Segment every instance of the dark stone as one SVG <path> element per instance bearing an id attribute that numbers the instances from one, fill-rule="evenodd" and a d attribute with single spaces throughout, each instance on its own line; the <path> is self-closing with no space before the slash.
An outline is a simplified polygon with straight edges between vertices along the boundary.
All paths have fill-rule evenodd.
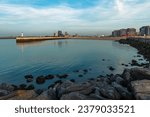
<path id="1" fill-rule="evenodd" d="M 1 83 L 3 84 L 0 84 L 0 89 L 6 90 L 11 92 L 14 91 L 15 88 L 10 84 L 5 83 Z"/>
<path id="2" fill-rule="evenodd" d="M 72 82 L 75 82 L 75 80 L 73 79 L 69 80 Z"/>
<path id="3" fill-rule="evenodd" d="M 76 70 L 72 72 L 78 73 L 79 71 L 80 70 Z"/>
<path id="4" fill-rule="evenodd" d="M 130 100 L 134 98 L 133 97 L 131 93 L 131 92 L 128 91 L 127 88 L 120 85 L 115 82 L 113 82 L 112 85 L 118 92 L 120 94 L 121 98 L 122 99 L 126 100 Z"/>
<path id="5" fill-rule="evenodd" d="M 6 90 L 0 89 L 0 97 L 8 95 L 10 92 Z"/>
<path id="6" fill-rule="evenodd" d="M 55 80 L 55 84 L 59 83 L 62 84 L 62 81 L 61 80 L 57 80 L 56 82 Z"/>
<path id="7" fill-rule="evenodd" d="M 109 68 L 110 71 L 114 71 L 115 69 L 115 67 L 114 69 L 111 65 Z"/>
<path id="8" fill-rule="evenodd" d="M 17 90 L 18 88 L 19 87 L 13 84 L 12 86 L 14 87 L 14 90 Z"/>
<path id="9" fill-rule="evenodd" d="M 83 77 L 83 75 L 78 75 L 78 77 Z"/>
<path id="10" fill-rule="evenodd" d="M 86 73 L 89 71 L 86 69 L 82 70 Z"/>
<path id="11" fill-rule="evenodd" d="M 132 60 L 131 66 L 140 66 L 140 65 L 136 60 Z"/>
<path id="12" fill-rule="evenodd" d="M 24 76 L 26 79 L 31 78 L 33 79 L 33 76 L 31 75 L 26 75 Z"/>
<path id="13" fill-rule="evenodd" d="M 105 61 L 105 59 L 102 59 L 102 61 Z"/>
<path id="14" fill-rule="evenodd" d="M 45 77 L 44 76 L 40 76 L 36 78 L 36 83 L 39 84 L 44 84 L 45 82 Z"/>
<path id="15" fill-rule="evenodd" d="M 25 84 L 21 84 L 19 87 L 20 90 L 25 90 L 27 85 Z"/>
<path id="16" fill-rule="evenodd" d="M 44 90 L 42 89 L 37 89 L 36 92 L 38 95 L 42 94 Z"/>
<path id="17" fill-rule="evenodd" d="M 50 74 L 45 77 L 46 80 L 53 79 L 54 77 L 55 76 Z"/>
<path id="18" fill-rule="evenodd" d="M 35 89 L 34 85 L 33 84 L 29 85 L 26 89 L 27 90 L 31 90 Z"/>
<path id="19" fill-rule="evenodd" d="M 87 98 L 88 97 L 84 95 L 76 92 L 72 92 L 68 94 L 64 94 L 61 98 L 61 100 L 86 100 Z"/>
<path id="20" fill-rule="evenodd" d="M 48 86 L 48 90 L 50 88 L 52 88 L 56 85 L 54 84 L 52 84 Z"/>
<path id="21" fill-rule="evenodd" d="M 27 78 L 26 81 L 28 82 L 32 82 L 33 80 L 33 78 Z"/>
<path id="22" fill-rule="evenodd" d="M 63 79 L 61 78 L 66 78 L 70 75 L 66 74 L 62 74 L 64 75 L 57 75 L 58 78 Z"/>

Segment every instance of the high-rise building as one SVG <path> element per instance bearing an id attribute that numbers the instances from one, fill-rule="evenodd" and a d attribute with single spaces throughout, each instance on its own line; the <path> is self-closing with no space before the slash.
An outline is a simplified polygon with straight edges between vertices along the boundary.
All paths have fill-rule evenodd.
<path id="1" fill-rule="evenodd" d="M 123 36 L 134 36 L 138 33 L 136 33 L 136 29 L 134 28 L 130 28 L 126 29 L 115 30 L 112 32 L 112 36 L 116 37 Z"/>
<path id="2" fill-rule="evenodd" d="M 62 32 L 63 31 L 58 31 L 58 37 L 63 37 L 64 36 Z"/>
<path id="3" fill-rule="evenodd" d="M 112 32 L 112 36 L 116 37 L 120 36 L 120 30 L 115 30 Z"/>
<path id="4" fill-rule="evenodd" d="M 128 28 L 127 31 L 127 35 L 130 36 L 136 36 L 137 34 L 136 29 L 134 28 Z"/>
<path id="5" fill-rule="evenodd" d="M 140 28 L 140 35 L 142 36 L 146 35 L 150 35 L 150 26 L 144 26 Z"/>
<path id="6" fill-rule="evenodd" d="M 120 36 L 126 36 L 127 32 L 127 29 L 120 29 Z"/>

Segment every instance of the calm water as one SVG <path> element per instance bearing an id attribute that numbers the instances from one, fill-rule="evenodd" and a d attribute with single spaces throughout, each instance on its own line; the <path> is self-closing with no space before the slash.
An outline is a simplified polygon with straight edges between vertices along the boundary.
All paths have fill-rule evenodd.
<path id="1" fill-rule="evenodd" d="M 35 77 L 40 75 L 57 74 L 62 74 L 66 73 L 70 76 L 66 79 L 74 79 L 78 82 L 81 82 L 90 78 L 95 78 L 100 75 L 104 75 L 114 73 L 114 74 L 118 73 L 122 73 L 122 72 L 125 67 L 120 64 L 124 63 L 128 64 L 133 59 L 138 59 L 133 57 L 137 55 L 137 50 L 127 45 L 121 45 L 117 42 L 110 41 L 90 40 L 75 40 L 57 40 L 45 41 L 33 43 L 26 43 L 16 44 L 16 40 L 0 40 L 0 82 L 6 82 L 16 84 L 26 83 L 24 76 L 31 73 Z M 48 81 L 42 85 L 38 85 L 35 83 L 35 79 L 33 83 L 37 88 L 41 88 L 46 87 L 50 84 L 58 80 L 60 79 L 56 78 Z M 84 69 L 92 69 L 88 73 L 84 75 L 83 72 Z M 112 66 L 116 69 L 114 71 L 110 71 L 107 67 Z M 80 73 L 74 73 L 75 70 L 80 70 Z M 83 77 L 77 77 L 82 73 Z M 101 60 L 105 58 L 105 61 Z"/>

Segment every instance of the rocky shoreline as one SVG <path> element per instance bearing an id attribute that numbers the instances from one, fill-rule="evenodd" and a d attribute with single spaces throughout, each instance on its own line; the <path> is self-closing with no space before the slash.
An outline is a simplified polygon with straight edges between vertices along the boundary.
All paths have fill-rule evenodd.
<path id="1" fill-rule="evenodd" d="M 65 79 L 64 81 L 60 80 L 56 81 L 55 84 L 49 86 L 47 90 L 40 89 L 36 90 L 33 85 L 26 86 L 28 85 L 22 83 L 19 87 L 11 84 L 4 83 L 0 84 L 0 99 L 3 100 L 149 100 L 150 98 L 150 70 L 149 65 L 148 63 L 144 64 L 144 63 L 140 64 L 136 61 L 132 59 L 131 66 L 139 66 L 143 68 L 139 68 L 125 69 L 122 74 L 118 74 L 114 75 L 113 74 L 105 76 L 100 76 L 96 78 L 97 79 L 92 78 L 87 81 L 83 83 L 75 83 L 75 79 L 67 80 L 68 74 L 56 75 L 60 79 Z M 138 49 L 138 53 L 143 55 L 149 62 L 150 60 L 150 44 L 142 41 L 133 40 L 131 39 L 130 39 L 118 41 L 122 44 L 128 44 Z M 50 80 L 54 78 L 54 75 L 49 74 L 51 75 L 44 76 L 40 76 L 36 78 L 36 83 L 38 84 L 42 84 L 46 82 L 46 80 Z M 34 78 L 33 77 L 32 75 L 26 75 L 25 78 L 27 82 L 32 82 Z M 112 71 L 116 69 L 111 66 L 107 67 Z M 88 72 L 88 69 L 84 69 L 86 70 L 83 70 L 85 74 Z M 78 71 L 73 71 L 76 73 L 80 72 L 77 70 Z M 126 64 L 122 64 L 122 65 L 127 66 Z M 79 77 L 83 77 L 80 74 Z"/>
<path id="2" fill-rule="evenodd" d="M 46 90 L 37 90 L 33 89 L 25 90 L 19 90 L 13 85 L 8 84 L 4 83 L 0 84 L 0 99 L 3 100 L 137 100 L 146 100 L 150 99 L 150 69 L 146 68 L 133 68 L 131 69 L 125 69 L 123 73 L 120 76 L 119 74 L 105 77 L 100 77 L 96 79 L 92 79 L 86 82 L 80 84 L 72 81 L 67 80 L 62 82 L 55 83 L 55 85 L 51 86 Z"/>

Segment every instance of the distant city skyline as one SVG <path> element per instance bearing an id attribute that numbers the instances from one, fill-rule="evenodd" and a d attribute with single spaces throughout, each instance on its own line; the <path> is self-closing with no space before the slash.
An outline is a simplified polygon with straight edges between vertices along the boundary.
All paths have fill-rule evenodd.
<path id="1" fill-rule="evenodd" d="M 113 30 L 124 28 L 136 28 L 138 32 L 140 27 L 150 25 L 150 14 L 149 10 L 150 6 L 150 1 L 146 0 L 140 1 L 142 0 L 31 0 L 0 0 L 0 36 L 13 36 L 20 35 L 22 31 L 26 35 L 52 35 L 59 30 L 61 30 L 70 34 L 74 34 L 76 33 L 82 35 L 110 35 Z"/>

